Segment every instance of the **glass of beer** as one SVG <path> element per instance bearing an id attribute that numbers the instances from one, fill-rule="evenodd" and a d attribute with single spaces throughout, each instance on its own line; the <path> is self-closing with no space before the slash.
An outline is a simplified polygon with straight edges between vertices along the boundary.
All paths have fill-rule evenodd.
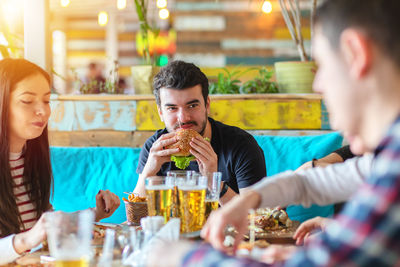
<path id="1" fill-rule="evenodd" d="M 148 212 L 149 216 L 163 216 L 166 224 L 172 215 L 173 193 L 173 189 L 175 182 L 170 176 L 165 177 L 155 176 L 153 177 L 149 177 L 145 179 L 145 187 L 147 199 L 148 208 Z"/>
<path id="2" fill-rule="evenodd" d="M 45 224 L 48 240 L 50 254 L 55 260 L 55 267 L 68 267 L 72 266 L 83 267 L 88 267 L 91 259 L 91 243 L 94 218 L 94 210 L 88 209 L 72 213 L 56 212 L 45 213 Z"/>
<path id="3" fill-rule="evenodd" d="M 181 233 L 191 234 L 196 235 L 200 231 L 203 226 L 205 222 L 205 201 L 207 185 L 207 176 L 201 176 L 198 174 L 194 174 L 184 180 L 179 180 L 177 184 L 178 188 L 179 202 L 179 216 L 181 220 Z"/>
<path id="4" fill-rule="evenodd" d="M 171 217 L 179 218 L 179 197 L 177 184 L 182 183 L 182 182 L 196 174 L 196 172 L 194 171 L 176 170 L 174 171 L 168 171 L 167 174 L 168 179 L 169 179 L 174 182 L 173 190 L 172 195 L 173 193 L 173 201 L 171 211 Z"/>
<path id="5" fill-rule="evenodd" d="M 206 220 L 207 220 L 212 211 L 217 210 L 218 208 L 220 191 L 221 189 L 221 185 L 222 173 L 220 172 L 213 172 L 208 175 L 208 182 L 206 194 L 206 207 L 205 216 Z"/>

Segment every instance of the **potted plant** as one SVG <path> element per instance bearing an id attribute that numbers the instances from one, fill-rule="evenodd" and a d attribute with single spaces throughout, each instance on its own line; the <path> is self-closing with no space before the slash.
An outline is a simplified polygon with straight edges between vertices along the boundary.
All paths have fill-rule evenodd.
<path id="1" fill-rule="evenodd" d="M 143 61 L 143 65 L 132 66 L 133 83 L 135 90 L 135 94 L 152 94 L 152 82 L 154 75 L 158 72 L 158 68 L 155 65 L 154 55 L 152 56 L 150 49 L 150 40 L 153 39 L 153 40 L 158 36 L 159 30 L 150 26 L 147 14 L 148 0 L 135 0 L 136 12 L 139 20 L 140 26 L 139 32 L 137 35 L 137 41 L 136 41 L 138 52 L 142 55 Z"/>
<path id="2" fill-rule="evenodd" d="M 304 44 L 304 40 L 301 29 L 302 25 L 301 20 L 300 0 L 279 0 L 282 14 L 291 36 L 298 50 L 301 61 L 276 62 L 275 65 L 276 77 L 279 87 L 281 93 L 312 93 L 312 84 L 314 79 L 316 66 L 314 61 L 311 61 L 305 50 Z M 312 31 L 315 9 L 316 11 L 317 0 L 311 0 L 311 11 L 310 26 Z M 312 32 L 311 37 L 312 39 Z"/>
<path id="3" fill-rule="evenodd" d="M 240 93 L 245 94 L 255 93 L 257 94 L 278 93 L 278 87 L 276 83 L 272 81 L 271 80 L 273 75 L 273 71 L 271 71 L 264 67 L 263 67 L 258 70 L 258 76 L 257 76 L 253 79 L 246 82 L 240 87 Z"/>
<path id="4" fill-rule="evenodd" d="M 101 77 L 101 79 L 96 79 L 90 80 L 86 82 L 79 78 L 77 73 L 74 69 L 72 72 L 74 76 L 74 80 L 78 88 L 80 93 L 85 94 L 98 94 L 102 93 L 111 94 L 123 94 L 124 88 L 121 88 L 119 84 L 119 80 L 118 67 L 119 69 L 118 61 L 114 61 L 114 64 L 107 77 Z M 53 74 L 65 80 L 61 75 L 53 71 Z"/>
<path id="5" fill-rule="evenodd" d="M 230 71 L 224 67 L 223 69 L 224 73 L 219 73 L 216 82 L 211 82 L 209 90 L 211 94 L 257 94 L 274 93 L 278 93 L 277 84 L 271 80 L 274 73 L 263 66 L 262 68 L 258 69 L 258 75 L 252 79 L 242 84 L 239 78 L 246 73 L 253 70 L 255 70 L 258 68 L 249 68 L 242 71 L 238 70 L 234 70 Z"/>

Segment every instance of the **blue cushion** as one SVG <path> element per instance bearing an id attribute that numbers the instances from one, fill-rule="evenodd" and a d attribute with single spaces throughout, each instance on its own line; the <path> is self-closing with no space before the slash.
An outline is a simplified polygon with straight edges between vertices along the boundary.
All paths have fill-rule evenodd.
<path id="1" fill-rule="evenodd" d="M 99 190 L 103 190 L 108 189 L 118 195 L 121 200 L 121 205 L 111 217 L 103 220 L 105 222 L 120 223 L 126 220 L 125 209 L 122 197 L 125 196 L 124 191 L 132 191 L 136 185 L 138 178 L 136 172 L 136 168 L 141 148 L 98 147 L 51 147 L 51 157 L 54 179 L 54 195 L 52 199 L 52 204 L 55 209 L 70 212 L 91 207 L 95 207 L 95 197 Z"/>
<path id="2" fill-rule="evenodd" d="M 295 170 L 304 163 L 313 159 L 314 158 L 321 158 L 329 154 L 342 146 L 343 139 L 341 135 L 337 133 L 332 133 L 328 134 L 311 136 L 255 136 L 255 138 L 264 151 L 266 161 L 267 173 L 268 177 L 287 170 Z M 289 206 L 287 209 L 288 215 L 294 220 L 304 221 L 317 216 L 328 217 L 333 215 L 333 205 L 323 206 L 312 205 L 311 207 L 307 208 L 300 206 Z"/>
<path id="3" fill-rule="evenodd" d="M 95 196 L 100 189 L 108 189 L 118 195 L 122 201 L 125 191 L 131 191 L 135 188 L 138 178 L 136 171 L 140 152 L 140 148 L 118 147 L 51 147 L 51 157 L 54 179 L 54 194 L 52 202 L 55 209 L 70 212 L 95 206 Z M 290 169 L 294 170 L 303 163 L 312 159 L 323 157 L 342 145 L 342 137 L 336 133 L 316 136 L 297 136 L 293 137 L 271 136 L 255 136 L 265 155 L 268 176 Z M 287 209 L 291 218 L 302 221 L 315 216 L 329 216 L 333 214 L 332 206 L 323 207 L 313 206 L 307 209 L 297 206 L 291 206 Z M 121 205 L 110 218 L 103 220 L 104 222 L 119 223 L 126 221 L 124 204 L 121 200 Z"/>

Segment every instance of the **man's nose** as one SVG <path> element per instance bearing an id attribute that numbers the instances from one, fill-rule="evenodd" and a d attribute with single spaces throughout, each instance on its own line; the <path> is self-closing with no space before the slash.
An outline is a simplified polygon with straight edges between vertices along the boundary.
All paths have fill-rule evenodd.
<path id="1" fill-rule="evenodd" d="M 178 113 L 178 118 L 179 122 L 184 123 L 190 121 L 190 114 L 186 111 L 184 109 L 180 109 Z"/>

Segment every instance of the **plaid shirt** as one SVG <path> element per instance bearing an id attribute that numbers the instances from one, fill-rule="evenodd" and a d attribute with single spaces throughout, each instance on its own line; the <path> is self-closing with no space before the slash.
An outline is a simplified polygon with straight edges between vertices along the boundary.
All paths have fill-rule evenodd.
<path id="1" fill-rule="evenodd" d="M 291 259 L 282 265 L 287 266 L 396 266 L 400 266 L 400 118 L 399 116 L 375 152 L 375 159 L 371 174 L 364 184 L 348 203 L 342 213 L 338 215 L 336 220 L 327 227 L 325 232 L 308 244 L 300 249 Z M 214 250 L 210 247 L 204 245 L 186 254 L 182 266 L 186 267 L 197 266 L 204 266 L 235 267 L 244 266 L 255 267 L 268 265 L 253 261 L 233 258 Z"/>

